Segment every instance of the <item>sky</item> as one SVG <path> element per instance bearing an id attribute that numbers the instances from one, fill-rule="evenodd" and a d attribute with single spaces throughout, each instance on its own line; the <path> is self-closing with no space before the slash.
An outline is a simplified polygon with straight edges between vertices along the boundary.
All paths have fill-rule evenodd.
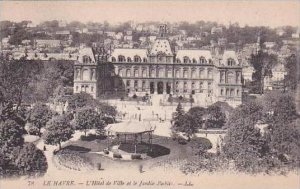
<path id="1" fill-rule="evenodd" d="M 266 26 L 275 27 L 288 25 L 300 27 L 300 0 L 251 0 L 241 0 L 237 1 L 231 0 L 192 0 L 188 1 L 178 0 L 173 1 L 167 0 L 155 1 L 135 0 L 124 1 L 116 0 L 110 1 L 106 0 L 82 1 L 76 1 L 0 1 L 0 20 L 9 20 L 14 21 L 31 20 L 35 23 L 39 23 L 48 20 L 63 20 L 68 22 L 76 20 L 83 22 L 102 22 L 106 20 L 110 23 L 118 23 L 133 20 L 138 22 L 149 21 L 174 22 L 181 21 L 186 21 L 193 22 L 201 20 L 208 21 L 215 21 L 221 24 L 227 24 L 237 22 L 242 26 L 246 25 L 253 26 Z"/>

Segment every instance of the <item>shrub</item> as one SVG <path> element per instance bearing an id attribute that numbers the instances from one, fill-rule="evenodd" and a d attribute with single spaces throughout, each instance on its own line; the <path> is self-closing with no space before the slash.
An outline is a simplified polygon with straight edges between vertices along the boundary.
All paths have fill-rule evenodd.
<path id="1" fill-rule="evenodd" d="M 30 135 L 34 135 L 38 136 L 39 135 L 39 131 L 37 127 L 30 126 L 28 130 L 28 132 Z"/>
<path id="2" fill-rule="evenodd" d="M 196 155 L 202 155 L 208 150 L 212 148 L 212 144 L 208 139 L 204 138 L 193 138 L 193 140 L 191 142 L 191 146 L 193 150 L 194 150 Z"/>
<path id="3" fill-rule="evenodd" d="M 121 154 L 117 153 L 113 153 L 113 158 L 122 158 Z"/>
<path id="4" fill-rule="evenodd" d="M 141 154 L 132 154 L 131 157 L 131 159 L 141 159 Z"/>
<path id="5" fill-rule="evenodd" d="M 179 144 L 184 145 L 188 144 L 187 143 L 187 141 L 183 138 L 179 137 L 177 140 Z"/>

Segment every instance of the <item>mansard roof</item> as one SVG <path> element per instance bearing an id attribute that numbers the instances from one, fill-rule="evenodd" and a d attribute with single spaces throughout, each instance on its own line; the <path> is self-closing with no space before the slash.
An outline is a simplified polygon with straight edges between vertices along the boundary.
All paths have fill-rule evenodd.
<path id="1" fill-rule="evenodd" d="M 114 49 L 111 55 L 111 57 L 113 57 L 117 59 L 119 55 L 120 56 L 124 56 L 125 58 L 129 58 L 128 57 L 132 59 L 133 60 L 134 60 L 134 56 L 139 56 L 141 59 L 146 58 L 147 58 L 148 50 L 146 49 L 125 49 L 117 48 L 115 49 Z"/>
<path id="2" fill-rule="evenodd" d="M 196 49 L 198 50 L 178 50 L 177 52 L 176 59 L 178 59 L 183 62 L 184 57 L 188 57 L 191 60 L 196 59 L 194 60 L 199 61 L 200 58 L 203 57 L 208 61 L 210 59 L 212 59 L 212 55 L 210 50 L 200 50 Z"/>
<path id="3" fill-rule="evenodd" d="M 172 52 L 170 44 L 168 40 L 164 38 L 157 38 L 153 44 L 150 52 L 150 55 L 164 54 L 166 55 L 173 56 L 173 52 Z"/>
<path id="4" fill-rule="evenodd" d="M 92 48 L 85 47 L 80 49 L 79 50 L 79 56 L 78 60 L 81 61 L 82 61 L 84 56 L 86 56 L 90 57 L 91 61 L 91 63 L 96 63 L 95 55 Z"/>
<path id="5" fill-rule="evenodd" d="M 239 64 L 239 63 L 236 52 L 232 50 L 225 50 L 222 56 L 221 64 L 226 65 L 226 64 L 228 60 L 228 59 L 232 59 L 237 63 L 235 64 Z"/>

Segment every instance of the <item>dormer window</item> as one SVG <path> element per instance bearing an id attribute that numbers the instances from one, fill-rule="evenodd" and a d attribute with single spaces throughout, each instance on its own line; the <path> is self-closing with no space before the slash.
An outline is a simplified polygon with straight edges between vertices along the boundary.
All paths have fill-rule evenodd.
<path id="1" fill-rule="evenodd" d="M 146 63 L 147 62 L 147 58 L 143 58 L 143 62 Z"/>
<path id="2" fill-rule="evenodd" d="M 83 63 L 89 63 L 90 61 L 90 57 L 88 56 L 83 56 Z"/>
<path id="3" fill-rule="evenodd" d="M 125 57 L 121 55 L 119 55 L 118 58 L 118 62 L 125 62 Z"/>
<path id="4" fill-rule="evenodd" d="M 209 58 L 209 64 L 212 64 L 213 63 L 211 58 L 210 60 Z"/>
<path id="5" fill-rule="evenodd" d="M 231 58 L 230 57 L 227 61 L 227 65 L 230 66 L 234 66 L 235 65 L 235 61 Z"/>
<path id="6" fill-rule="evenodd" d="M 194 57 L 192 61 L 193 63 L 197 63 L 197 61 Z"/>
<path id="7" fill-rule="evenodd" d="M 190 61 L 189 57 L 185 56 L 183 59 L 184 63 L 190 63 Z"/>
<path id="8" fill-rule="evenodd" d="M 131 58 L 129 56 L 127 59 L 127 62 L 132 62 Z"/>
<path id="9" fill-rule="evenodd" d="M 141 60 L 140 56 L 136 56 L 138 55 L 134 56 L 134 62 L 141 62 Z"/>
<path id="10" fill-rule="evenodd" d="M 178 63 L 181 63 L 180 59 L 176 59 L 177 64 Z"/>
<path id="11" fill-rule="evenodd" d="M 206 63 L 206 59 L 204 57 L 200 57 L 200 64 L 205 64 Z"/>
<path id="12" fill-rule="evenodd" d="M 116 58 L 114 57 L 112 57 L 112 62 L 116 62 Z"/>

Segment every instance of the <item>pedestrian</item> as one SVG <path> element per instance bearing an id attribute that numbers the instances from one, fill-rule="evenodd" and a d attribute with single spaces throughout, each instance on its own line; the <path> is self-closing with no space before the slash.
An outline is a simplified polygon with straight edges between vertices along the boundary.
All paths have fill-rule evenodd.
<path id="1" fill-rule="evenodd" d="M 44 144 L 43 150 L 46 151 L 46 146 Z"/>

